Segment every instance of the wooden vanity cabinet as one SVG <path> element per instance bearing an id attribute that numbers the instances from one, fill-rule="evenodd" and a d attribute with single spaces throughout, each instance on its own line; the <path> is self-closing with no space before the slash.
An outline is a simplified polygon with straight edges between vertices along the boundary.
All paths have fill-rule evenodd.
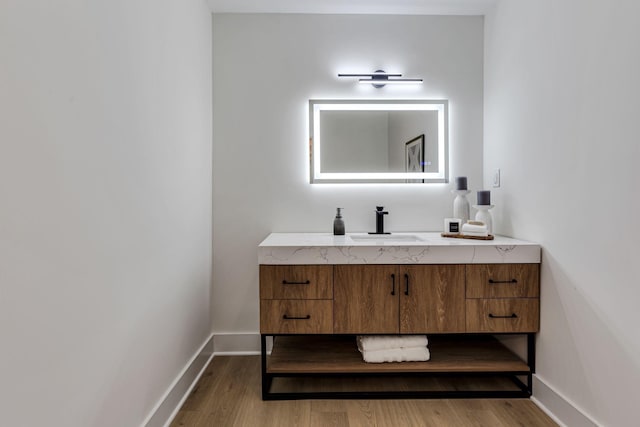
<path id="1" fill-rule="evenodd" d="M 334 270 L 334 334 L 400 334 L 423 333 L 452 333 L 465 331 L 465 308 L 464 265 L 335 265 Z"/>
<path id="2" fill-rule="evenodd" d="M 260 265 L 261 333 L 371 334 L 413 334 L 478 332 L 511 333 L 537 332 L 539 325 L 539 264 L 474 264 L 464 265 L 447 264 L 437 265 Z"/>
<path id="3" fill-rule="evenodd" d="M 517 390 L 447 392 L 429 391 L 408 393 L 415 397 L 526 397 L 531 395 L 532 375 L 535 370 L 535 334 L 539 328 L 539 263 L 525 264 L 498 264 L 304 265 L 260 265 L 260 316 L 263 399 L 341 396 L 353 396 L 353 393 L 274 393 L 269 390 L 275 377 L 322 375 L 431 373 L 508 376 L 516 384 Z M 366 334 L 429 334 L 430 361 L 375 364 L 364 363 L 351 336 Z M 523 361 L 491 336 L 502 333 L 527 335 L 527 360 Z M 274 337 L 272 354 L 267 356 L 267 336 Z M 369 393 L 365 396 L 397 396 L 385 392 Z M 517 378 L 527 377 L 527 385 Z"/>

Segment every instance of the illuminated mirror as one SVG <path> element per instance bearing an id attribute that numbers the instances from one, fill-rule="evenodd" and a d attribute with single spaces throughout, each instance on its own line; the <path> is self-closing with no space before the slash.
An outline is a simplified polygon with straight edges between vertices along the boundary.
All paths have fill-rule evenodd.
<path id="1" fill-rule="evenodd" d="M 444 100 L 310 100 L 310 170 L 312 183 L 448 183 L 448 102 Z"/>

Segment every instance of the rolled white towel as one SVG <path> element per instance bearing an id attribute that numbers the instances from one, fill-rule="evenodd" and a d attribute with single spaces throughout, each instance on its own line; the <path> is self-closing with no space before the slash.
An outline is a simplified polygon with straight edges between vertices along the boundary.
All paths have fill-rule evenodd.
<path id="1" fill-rule="evenodd" d="M 390 349 L 370 350 L 362 352 L 363 360 L 368 363 L 400 362 L 415 361 L 428 361 L 430 358 L 430 353 L 427 347 L 411 347 Z"/>
<path id="2" fill-rule="evenodd" d="M 488 233 L 488 229 L 486 225 L 485 224 L 481 225 L 476 225 L 468 223 L 466 223 L 462 225 L 461 231 L 463 234 L 472 233 Z"/>
<path id="3" fill-rule="evenodd" d="M 393 349 L 407 347 L 426 347 L 428 344 L 428 340 L 426 335 L 380 335 L 378 336 L 357 336 L 357 342 L 358 348 L 361 352 L 363 351 L 387 349 Z"/>

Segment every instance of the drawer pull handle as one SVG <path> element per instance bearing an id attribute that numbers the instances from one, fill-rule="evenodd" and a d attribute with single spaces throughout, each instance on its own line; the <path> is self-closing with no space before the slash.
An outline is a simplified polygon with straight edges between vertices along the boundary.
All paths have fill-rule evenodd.
<path id="1" fill-rule="evenodd" d="M 282 284 L 284 285 L 289 284 L 297 285 L 296 284 L 302 285 L 306 285 L 311 283 L 310 280 L 302 281 L 292 281 L 282 280 Z"/>
<path id="2" fill-rule="evenodd" d="M 392 288 L 391 295 L 395 295 L 395 274 L 391 274 L 392 284 Z"/>
<path id="3" fill-rule="evenodd" d="M 408 296 L 409 294 L 409 276 L 408 274 L 404 274 L 405 280 L 405 290 L 404 294 Z"/>
<path id="4" fill-rule="evenodd" d="M 496 280 L 490 279 L 487 281 L 491 284 L 508 283 L 517 283 L 517 279 L 513 278 L 515 279 L 505 280 Z"/>
<path id="5" fill-rule="evenodd" d="M 495 315 L 491 313 L 489 313 L 488 316 L 490 318 L 517 318 L 518 316 L 514 313 L 513 313 L 510 315 Z"/>
<path id="6" fill-rule="evenodd" d="M 289 316 L 285 314 L 283 317 L 284 320 L 306 320 L 310 319 L 311 316 L 309 314 L 303 317 L 301 317 Z"/>

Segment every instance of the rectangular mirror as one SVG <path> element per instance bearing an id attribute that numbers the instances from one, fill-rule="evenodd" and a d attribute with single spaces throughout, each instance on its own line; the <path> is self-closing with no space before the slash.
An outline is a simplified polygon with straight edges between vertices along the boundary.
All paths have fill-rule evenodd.
<path id="1" fill-rule="evenodd" d="M 442 100 L 309 100 L 310 120 L 310 170 L 312 183 L 448 183 L 448 101 Z"/>

